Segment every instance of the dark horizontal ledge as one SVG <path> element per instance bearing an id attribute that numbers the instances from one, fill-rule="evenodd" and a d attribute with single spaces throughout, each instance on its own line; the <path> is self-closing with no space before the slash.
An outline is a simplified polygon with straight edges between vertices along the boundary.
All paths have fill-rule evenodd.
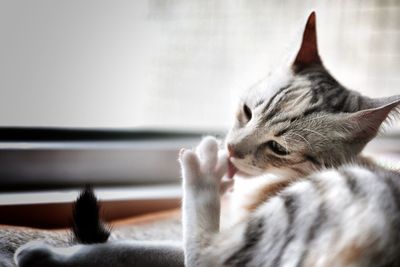
<path id="1" fill-rule="evenodd" d="M 32 128 L 11 127 L 0 127 L 0 192 L 53 189 L 77 188 L 87 184 L 98 186 L 152 185 L 163 183 L 180 183 L 180 168 L 177 160 L 179 150 L 184 147 L 193 148 L 200 141 L 201 137 L 207 134 L 215 134 L 215 132 L 166 131 L 126 129 L 121 130 L 99 129 Z"/>
<path id="2" fill-rule="evenodd" d="M 118 141 L 143 140 L 189 138 L 196 138 L 208 134 L 221 136 L 221 133 L 213 131 L 181 131 L 134 129 L 119 129 L 89 128 L 57 128 L 35 127 L 0 127 L 0 142 L 46 142 L 63 141 L 67 142 L 72 141 Z"/>

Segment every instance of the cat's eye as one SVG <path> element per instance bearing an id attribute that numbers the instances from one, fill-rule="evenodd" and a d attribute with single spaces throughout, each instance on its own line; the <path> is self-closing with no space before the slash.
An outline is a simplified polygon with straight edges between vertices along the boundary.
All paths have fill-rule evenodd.
<path id="1" fill-rule="evenodd" d="M 290 153 L 290 152 L 277 142 L 273 140 L 270 140 L 263 144 L 275 153 L 282 156 L 287 155 Z"/>
<path id="2" fill-rule="evenodd" d="M 252 113 L 250 108 L 245 104 L 243 106 L 243 111 L 245 115 L 247 120 L 250 121 L 252 117 Z"/>

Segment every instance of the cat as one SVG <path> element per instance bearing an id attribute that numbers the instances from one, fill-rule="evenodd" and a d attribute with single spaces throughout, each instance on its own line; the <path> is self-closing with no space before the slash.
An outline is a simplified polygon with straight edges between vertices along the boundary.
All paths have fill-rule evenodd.
<path id="1" fill-rule="evenodd" d="M 317 48 L 316 17 L 314 11 L 308 18 L 298 51 L 288 65 L 246 92 L 239 107 L 235 124 L 227 135 L 224 148 L 219 149 L 218 141 L 212 137 L 205 138 L 195 150 L 182 149 L 179 156 L 182 171 L 183 201 L 182 208 L 183 244 L 127 241 L 74 246 L 66 248 L 56 248 L 40 243 L 29 243 L 19 248 L 15 255 L 15 261 L 20 267 L 37 266 L 195 266 L 203 267 L 244 266 L 276 267 L 281 266 L 400 266 L 400 173 L 393 170 L 384 169 L 360 154 L 367 143 L 376 136 L 381 126 L 392 114 L 396 114 L 400 101 L 400 96 L 373 99 L 347 89 L 334 79 L 324 67 Z M 220 230 L 221 195 L 233 181 L 222 177 L 238 175 L 252 179 L 264 179 L 264 185 L 259 187 L 248 201 L 246 213 L 232 227 Z M 234 184 L 234 193 L 240 190 Z"/>

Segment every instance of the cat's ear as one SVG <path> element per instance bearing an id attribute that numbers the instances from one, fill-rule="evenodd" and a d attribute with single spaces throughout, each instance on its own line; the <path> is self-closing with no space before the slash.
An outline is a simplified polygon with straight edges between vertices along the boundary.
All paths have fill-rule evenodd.
<path id="1" fill-rule="evenodd" d="M 316 24 L 316 15 L 314 11 L 309 15 L 302 37 L 301 45 L 294 60 L 292 64 L 292 68 L 294 72 L 298 72 L 304 69 L 313 65 L 321 65 L 322 63 L 318 51 L 317 39 Z"/>
<path id="2" fill-rule="evenodd" d="M 382 123 L 387 120 L 390 114 L 394 114 L 398 113 L 400 106 L 400 95 L 392 97 L 379 99 L 376 102 L 377 107 L 359 111 L 350 115 L 346 119 L 346 121 L 351 128 L 350 132 L 352 137 L 355 139 L 363 139 L 369 140 L 376 136 L 379 130 Z"/>

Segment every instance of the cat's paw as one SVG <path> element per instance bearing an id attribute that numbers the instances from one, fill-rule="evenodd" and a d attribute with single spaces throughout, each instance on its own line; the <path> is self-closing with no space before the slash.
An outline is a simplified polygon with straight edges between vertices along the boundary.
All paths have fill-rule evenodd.
<path id="1" fill-rule="evenodd" d="M 207 189 L 209 190 L 213 189 L 217 189 L 222 192 L 226 190 L 232 182 L 231 180 L 221 182 L 223 177 L 227 172 L 228 168 L 228 157 L 226 151 L 218 149 L 218 141 L 213 137 L 205 137 L 198 146 L 195 151 L 184 149 L 181 150 L 179 159 L 180 161 L 185 188 L 190 188 L 196 191 Z"/>
<path id="2" fill-rule="evenodd" d="M 18 267 L 54 267 L 59 266 L 59 260 L 56 254 L 54 254 L 50 246 L 46 244 L 42 241 L 32 241 L 18 248 L 14 255 L 14 261 Z"/>

